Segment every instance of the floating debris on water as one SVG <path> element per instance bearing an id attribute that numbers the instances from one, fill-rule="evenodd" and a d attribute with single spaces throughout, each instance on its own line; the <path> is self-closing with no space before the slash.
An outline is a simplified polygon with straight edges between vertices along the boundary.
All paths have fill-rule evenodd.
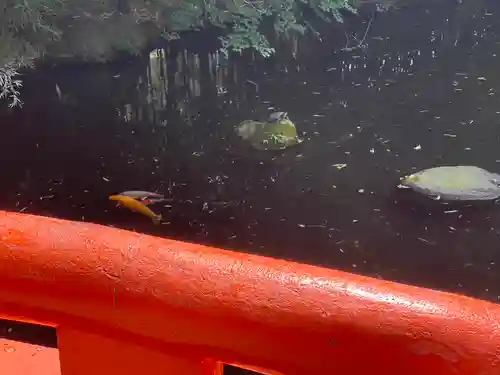
<path id="1" fill-rule="evenodd" d="M 326 228 L 326 225 L 324 224 L 297 224 L 298 227 L 303 228 Z"/>
<path id="2" fill-rule="evenodd" d="M 418 241 L 419 239 L 420 241 L 430 245 L 434 245 L 437 243 L 428 240 L 424 238 L 420 237 L 417 237 Z"/>
<path id="3" fill-rule="evenodd" d="M 347 165 L 348 164 L 344 164 L 340 163 L 341 164 L 333 164 L 332 166 L 340 170 L 346 167 Z"/>

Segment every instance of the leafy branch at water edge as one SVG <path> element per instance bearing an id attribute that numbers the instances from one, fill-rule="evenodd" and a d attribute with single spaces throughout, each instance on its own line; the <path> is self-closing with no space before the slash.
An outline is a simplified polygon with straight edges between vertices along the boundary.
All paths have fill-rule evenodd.
<path id="1" fill-rule="evenodd" d="M 273 25 L 274 33 L 285 36 L 291 33 L 303 33 L 309 28 L 307 18 L 311 16 L 330 22 L 342 20 L 341 11 L 356 13 L 357 0 L 147 0 L 1 0 L 4 6 L 0 18 L 0 68 L 1 85 L 0 98 L 10 100 L 11 107 L 20 104 L 18 91 L 21 85 L 16 74 L 17 69 L 27 66 L 32 62 L 46 56 L 57 59 L 93 61 L 108 61 L 116 57 L 118 53 L 138 54 L 163 36 L 167 39 L 181 35 L 183 31 L 200 31 L 209 27 L 216 27 L 223 31 L 221 46 L 223 51 L 240 51 L 252 47 L 265 57 L 275 52 L 268 39 L 269 33 L 263 32 L 265 23 Z"/>

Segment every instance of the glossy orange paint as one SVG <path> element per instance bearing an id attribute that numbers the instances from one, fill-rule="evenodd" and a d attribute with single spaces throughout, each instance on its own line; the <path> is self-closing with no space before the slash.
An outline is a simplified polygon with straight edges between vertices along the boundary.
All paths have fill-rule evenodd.
<path id="1" fill-rule="evenodd" d="M 300 375 L 323 374 L 380 375 L 487 375 L 500 373 L 500 307 L 496 304 L 456 295 L 378 280 L 333 270 L 154 237 L 98 225 L 0 211 L 0 317 L 57 326 L 62 375 L 135 375 L 139 374 L 216 375 L 221 373 L 220 361 L 267 369 L 273 374 Z"/>
<path id="2" fill-rule="evenodd" d="M 5 375 L 60 375 L 59 357 L 57 349 L 44 347 L 27 343 L 1 338 L 0 341 L 0 374 Z"/>

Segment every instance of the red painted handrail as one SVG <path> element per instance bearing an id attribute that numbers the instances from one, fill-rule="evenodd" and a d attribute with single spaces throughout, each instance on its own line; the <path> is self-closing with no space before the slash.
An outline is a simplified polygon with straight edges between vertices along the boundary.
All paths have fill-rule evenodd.
<path id="1" fill-rule="evenodd" d="M 383 281 L 332 270 L 159 238 L 98 225 L 0 211 L 0 317 L 57 326 L 62 375 L 159 374 L 193 375 L 221 373 L 219 361 L 250 365 L 289 375 L 336 374 L 362 375 L 371 374 L 398 375 L 487 375 L 500 373 L 500 307 L 494 304 L 461 296 Z"/>

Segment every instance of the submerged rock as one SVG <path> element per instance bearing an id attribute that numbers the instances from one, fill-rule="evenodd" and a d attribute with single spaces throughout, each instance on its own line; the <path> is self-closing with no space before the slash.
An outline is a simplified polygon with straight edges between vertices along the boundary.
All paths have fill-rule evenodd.
<path id="1" fill-rule="evenodd" d="M 281 150 L 301 143 L 303 140 L 298 137 L 296 128 L 292 121 L 287 118 L 285 113 L 285 117 L 279 117 L 275 120 L 271 121 L 262 121 L 246 120 L 240 123 L 236 129 L 236 133 L 244 140 L 249 142 L 254 148 L 261 150 Z"/>
<path id="2" fill-rule="evenodd" d="M 408 187 L 431 198 L 452 201 L 494 200 L 500 197 L 500 175 L 475 166 L 445 166 L 426 169 L 404 177 L 401 182 L 401 187 Z"/>

